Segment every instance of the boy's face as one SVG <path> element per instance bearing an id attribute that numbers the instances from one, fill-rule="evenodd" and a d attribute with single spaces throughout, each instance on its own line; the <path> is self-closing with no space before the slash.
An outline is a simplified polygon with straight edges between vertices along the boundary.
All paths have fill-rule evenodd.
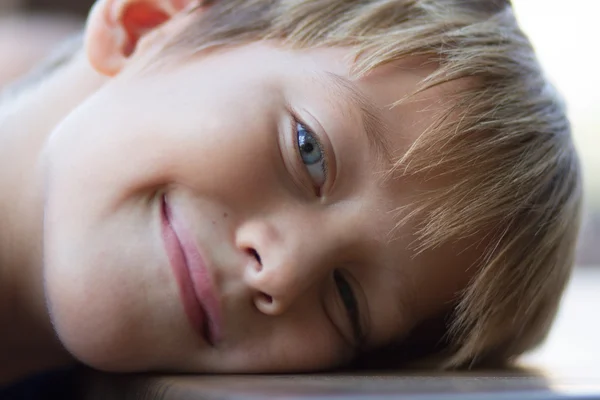
<path id="1" fill-rule="evenodd" d="M 379 130 L 392 155 L 399 156 L 427 126 L 434 111 L 422 111 L 436 102 L 435 91 L 392 110 L 387 106 L 413 91 L 424 72 L 397 65 L 380 69 L 367 77 L 350 83 L 347 49 L 291 50 L 264 43 L 213 52 L 188 61 L 137 74 L 135 63 L 80 106 L 52 133 L 45 150 L 45 280 L 49 307 L 59 338 L 76 357 L 94 367 L 115 371 L 156 369 L 189 372 L 265 372 L 310 370 L 335 366 L 352 358 L 363 335 L 365 348 L 374 348 L 402 335 L 421 320 L 441 310 L 465 282 L 464 266 L 450 258 L 451 250 L 416 257 L 407 249 L 413 239 L 411 226 L 401 227 L 392 241 L 389 234 L 398 222 L 393 211 L 412 199 L 419 187 L 408 179 L 384 183 L 381 175 L 391 167 L 388 159 L 369 138 L 365 126 Z M 366 120 L 350 93 L 351 88 L 364 96 L 381 121 Z"/>

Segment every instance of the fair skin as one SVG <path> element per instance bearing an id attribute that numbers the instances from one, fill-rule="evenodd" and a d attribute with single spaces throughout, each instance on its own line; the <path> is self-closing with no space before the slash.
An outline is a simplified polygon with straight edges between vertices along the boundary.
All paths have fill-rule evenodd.
<path id="1" fill-rule="evenodd" d="M 349 87 L 365 99 L 385 127 L 381 134 L 392 155 L 401 154 L 430 123 L 438 88 L 391 110 L 389 105 L 413 91 L 425 73 L 407 64 L 383 67 L 360 79 L 351 78 L 348 48 L 291 50 L 275 42 L 252 44 L 214 51 L 146 70 L 147 60 L 166 39 L 190 21 L 184 10 L 192 2 L 159 0 L 99 0 L 87 26 L 86 50 L 46 85 L 27 94 L 0 115 L 1 211 L 4 223 L 0 243 L 1 327 L 0 355 L 31 354 L 16 376 L 77 360 L 98 369 L 118 372 L 155 370 L 182 372 L 292 372 L 329 368 L 349 362 L 358 351 L 376 348 L 407 334 L 416 324 L 444 310 L 468 279 L 465 260 L 459 260 L 451 246 L 416 256 L 410 251 L 414 227 L 404 226 L 389 240 L 396 223 L 393 211 L 413 198 L 420 184 L 403 178 L 384 183 L 381 174 L 390 168 L 390 160 L 369 143 L 360 107 L 352 102 Z M 176 267 L 183 247 L 185 264 L 205 285 L 197 300 L 204 306 L 200 318 L 190 310 L 191 282 Z M 200 256 L 203 260 L 200 273 L 191 264 Z"/>

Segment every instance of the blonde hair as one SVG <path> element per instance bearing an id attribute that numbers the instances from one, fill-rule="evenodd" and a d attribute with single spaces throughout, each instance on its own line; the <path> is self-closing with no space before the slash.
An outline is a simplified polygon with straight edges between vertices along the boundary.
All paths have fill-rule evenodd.
<path id="1" fill-rule="evenodd" d="M 195 22 L 180 33 L 166 47 L 160 56 L 191 54 L 212 48 L 276 39 L 292 47 L 347 46 L 356 50 L 355 72 L 358 77 L 380 66 L 403 58 L 419 56 L 435 66 L 435 71 L 422 81 L 417 93 L 448 82 L 467 78 L 469 83 L 440 102 L 441 110 L 433 122 L 398 161 L 389 176 L 405 175 L 423 179 L 442 178 L 439 185 L 422 195 L 408 208 L 399 209 L 401 224 L 419 216 L 417 252 L 427 251 L 448 242 L 470 239 L 476 245 L 484 245 L 472 279 L 443 321 L 443 335 L 435 340 L 449 343 L 439 367 L 471 366 L 487 362 L 505 362 L 542 342 L 549 331 L 574 262 L 574 249 L 579 226 L 582 193 L 580 168 L 563 105 L 554 89 L 544 77 L 530 44 L 519 28 L 508 0 L 230 0 L 204 2 Z"/>

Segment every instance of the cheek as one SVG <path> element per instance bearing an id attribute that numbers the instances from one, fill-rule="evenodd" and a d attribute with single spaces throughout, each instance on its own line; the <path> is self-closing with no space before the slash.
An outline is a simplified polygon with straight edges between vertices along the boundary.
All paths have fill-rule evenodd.
<path id="1" fill-rule="evenodd" d="M 225 354 L 224 364 L 227 368 L 223 372 L 279 373 L 300 372 L 328 369 L 348 363 L 352 356 L 341 338 L 321 310 L 314 309 L 302 315 L 294 313 L 282 318 L 268 317 L 248 323 L 243 322 L 241 331 L 240 344 L 229 354 Z"/>
<path id="2" fill-rule="evenodd" d="M 165 339 L 184 338 L 187 330 L 180 317 L 179 302 L 167 262 L 158 251 L 158 247 L 147 233 L 154 231 L 145 222 L 144 214 L 131 210 L 131 217 L 124 218 L 118 215 L 103 224 L 92 224 L 88 227 L 63 224 L 55 219 L 53 210 L 49 209 L 44 238 L 44 267 L 45 289 L 52 321 L 59 338 L 68 350 L 81 361 L 96 368 L 113 371 L 143 370 L 164 362 L 168 347 L 153 348 L 152 343 L 166 343 Z"/>
<path id="3" fill-rule="evenodd" d="M 185 358 L 186 343 L 192 342 L 186 320 L 181 314 L 177 288 L 165 271 L 166 260 L 158 234 L 151 195 L 157 190 L 170 185 L 183 185 L 196 197 L 206 199 L 240 219 L 280 199 L 282 172 L 275 115 L 262 117 L 258 111 L 270 105 L 247 102 L 240 98 L 230 102 L 225 92 L 196 103 L 187 101 L 173 105 L 174 98 L 161 98 L 159 93 L 132 90 L 118 92 L 108 87 L 83 104 L 52 133 L 44 150 L 44 172 L 46 177 L 44 245 L 46 292 L 54 324 L 61 342 L 81 361 L 97 368 L 116 371 L 144 370 L 173 363 L 173 357 Z M 298 357 L 300 365 L 332 362 L 325 344 L 317 346 L 306 339 L 311 334 L 303 329 L 304 335 L 297 337 L 293 335 L 278 342 L 288 361 Z M 278 358 L 275 350 L 265 364 Z M 247 364 L 253 361 L 241 356 Z"/>
<path id="4" fill-rule="evenodd" d="M 160 238 L 159 220 L 153 194 L 162 177 L 150 170 L 152 164 L 146 161 L 158 152 L 138 156 L 130 147 L 115 145 L 115 129 L 126 131 L 129 126 L 116 119 L 114 127 L 105 122 L 107 111 L 98 107 L 98 113 L 92 113 L 84 106 L 61 125 L 52 135 L 44 152 L 45 183 L 44 238 L 44 272 L 46 295 L 54 326 L 61 341 L 72 354 L 83 362 L 96 368 L 113 371 L 127 371 L 142 370 L 163 365 L 170 355 L 181 353 L 176 344 L 168 345 L 171 340 L 187 341 L 187 326 L 181 317 L 177 289 L 172 280 Z M 166 344 L 155 348 L 156 343 Z M 131 156 L 124 154 L 127 148 Z"/>
<path id="5" fill-rule="evenodd" d="M 280 350 L 274 355 L 274 359 L 277 360 L 276 370 L 280 372 L 289 371 L 311 371 L 323 369 L 330 369 L 343 363 L 345 359 L 345 355 L 341 354 L 340 346 L 340 342 L 332 339 L 331 335 L 314 331 L 310 331 L 294 337 L 285 338 L 282 343 Z"/>
<path id="6" fill-rule="evenodd" d="M 242 71 L 225 69 L 218 80 L 207 69 L 209 65 L 200 64 L 178 68 L 167 74 L 114 83 L 104 88 L 76 110 L 50 138 L 46 150 L 50 163 L 50 178 L 55 182 L 52 186 L 68 191 L 73 202 L 79 204 L 92 202 L 108 212 L 122 201 L 136 192 L 158 186 L 176 183 L 190 187 L 200 195 L 222 196 L 226 199 L 245 199 L 245 205 L 262 195 L 263 201 L 275 187 L 274 182 L 283 178 L 278 140 L 285 103 L 275 91 L 258 77 L 250 76 Z"/>

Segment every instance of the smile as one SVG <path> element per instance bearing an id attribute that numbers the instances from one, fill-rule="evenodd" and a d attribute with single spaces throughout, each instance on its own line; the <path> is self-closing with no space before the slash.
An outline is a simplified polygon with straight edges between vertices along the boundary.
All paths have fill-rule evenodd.
<path id="1" fill-rule="evenodd" d="M 179 288 L 180 297 L 186 314 L 190 323 L 194 329 L 209 345 L 214 347 L 218 342 L 221 336 L 219 318 L 219 304 L 209 275 L 204 261 L 195 242 L 191 240 L 192 236 L 189 235 L 185 227 L 173 212 L 164 195 L 161 202 L 161 215 L 162 235 L 168 257 Z"/>

